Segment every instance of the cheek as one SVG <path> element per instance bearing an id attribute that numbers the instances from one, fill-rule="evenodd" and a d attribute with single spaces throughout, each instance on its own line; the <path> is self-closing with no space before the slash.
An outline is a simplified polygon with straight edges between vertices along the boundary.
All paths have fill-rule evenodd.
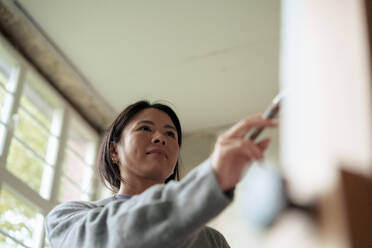
<path id="1" fill-rule="evenodd" d="M 171 151 L 170 151 L 172 155 L 172 159 L 175 164 L 177 160 L 179 155 L 179 147 L 177 142 L 175 145 L 174 143 L 171 147 Z"/>
<path id="2" fill-rule="evenodd" d="M 130 154 L 132 156 L 137 157 L 142 156 L 143 152 L 144 153 L 147 143 L 148 138 L 144 135 L 135 135 L 128 137 L 125 141 L 126 153 Z"/>

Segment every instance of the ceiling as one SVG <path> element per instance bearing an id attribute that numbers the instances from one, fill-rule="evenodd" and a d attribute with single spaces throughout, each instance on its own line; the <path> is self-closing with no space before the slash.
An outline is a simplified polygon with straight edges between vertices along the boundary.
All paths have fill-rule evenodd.
<path id="1" fill-rule="evenodd" d="M 228 125 L 250 114 L 263 111 L 278 90 L 278 77 L 280 13 L 280 0 L 239 0 L 231 1 L 223 0 L 183 1 L 161 0 L 157 1 L 81 0 L 48 1 L 42 0 L 19 0 L 17 1 L 54 44 L 88 81 L 111 105 L 118 112 L 127 105 L 141 99 L 147 99 L 152 101 L 161 100 L 171 104 L 179 116 L 185 132 L 190 132 Z"/>

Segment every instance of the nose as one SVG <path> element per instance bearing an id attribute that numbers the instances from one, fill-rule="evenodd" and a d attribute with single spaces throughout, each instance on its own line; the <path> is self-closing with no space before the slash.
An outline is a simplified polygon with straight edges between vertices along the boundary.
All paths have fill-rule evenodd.
<path id="1" fill-rule="evenodd" d="M 161 134 L 158 133 L 154 134 L 154 135 L 152 139 L 152 143 L 156 144 L 160 143 L 158 144 L 166 145 L 167 143 L 165 137 Z"/>

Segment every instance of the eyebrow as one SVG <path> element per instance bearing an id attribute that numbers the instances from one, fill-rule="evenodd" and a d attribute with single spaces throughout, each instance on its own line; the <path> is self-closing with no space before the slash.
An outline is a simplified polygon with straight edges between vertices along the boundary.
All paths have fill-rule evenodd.
<path id="1" fill-rule="evenodd" d="M 155 126 L 155 123 L 151 121 L 147 120 L 142 120 L 137 123 L 139 124 L 144 124 L 142 123 L 153 125 Z M 176 128 L 170 125 L 166 124 L 165 126 L 164 124 L 164 128 L 168 128 L 173 129 L 176 131 L 177 131 Z"/>

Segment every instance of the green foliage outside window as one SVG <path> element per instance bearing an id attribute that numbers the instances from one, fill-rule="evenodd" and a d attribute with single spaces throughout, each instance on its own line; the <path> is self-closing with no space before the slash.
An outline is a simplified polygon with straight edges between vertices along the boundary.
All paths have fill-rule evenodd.
<path id="1" fill-rule="evenodd" d="M 36 209 L 29 205 L 25 203 L 22 199 L 12 192 L 5 187 L 2 187 L 0 195 L 0 229 L 5 232 L 26 244 L 30 245 L 32 241 L 32 235 L 36 225 L 37 221 L 37 213 Z M 0 247 L 4 247 L 7 243 L 11 242 L 9 238 L 1 234 L 0 239 Z"/>
<path id="2" fill-rule="evenodd" d="M 34 155 L 25 149 L 17 140 L 13 139 L 11 144 L 9 153 L 7 161 L 7 169 L 29 186 L 37 192 L 41 191 L 40 190 L 41 183 L 44 165 L 37 159 L 36 159 Z"/>

